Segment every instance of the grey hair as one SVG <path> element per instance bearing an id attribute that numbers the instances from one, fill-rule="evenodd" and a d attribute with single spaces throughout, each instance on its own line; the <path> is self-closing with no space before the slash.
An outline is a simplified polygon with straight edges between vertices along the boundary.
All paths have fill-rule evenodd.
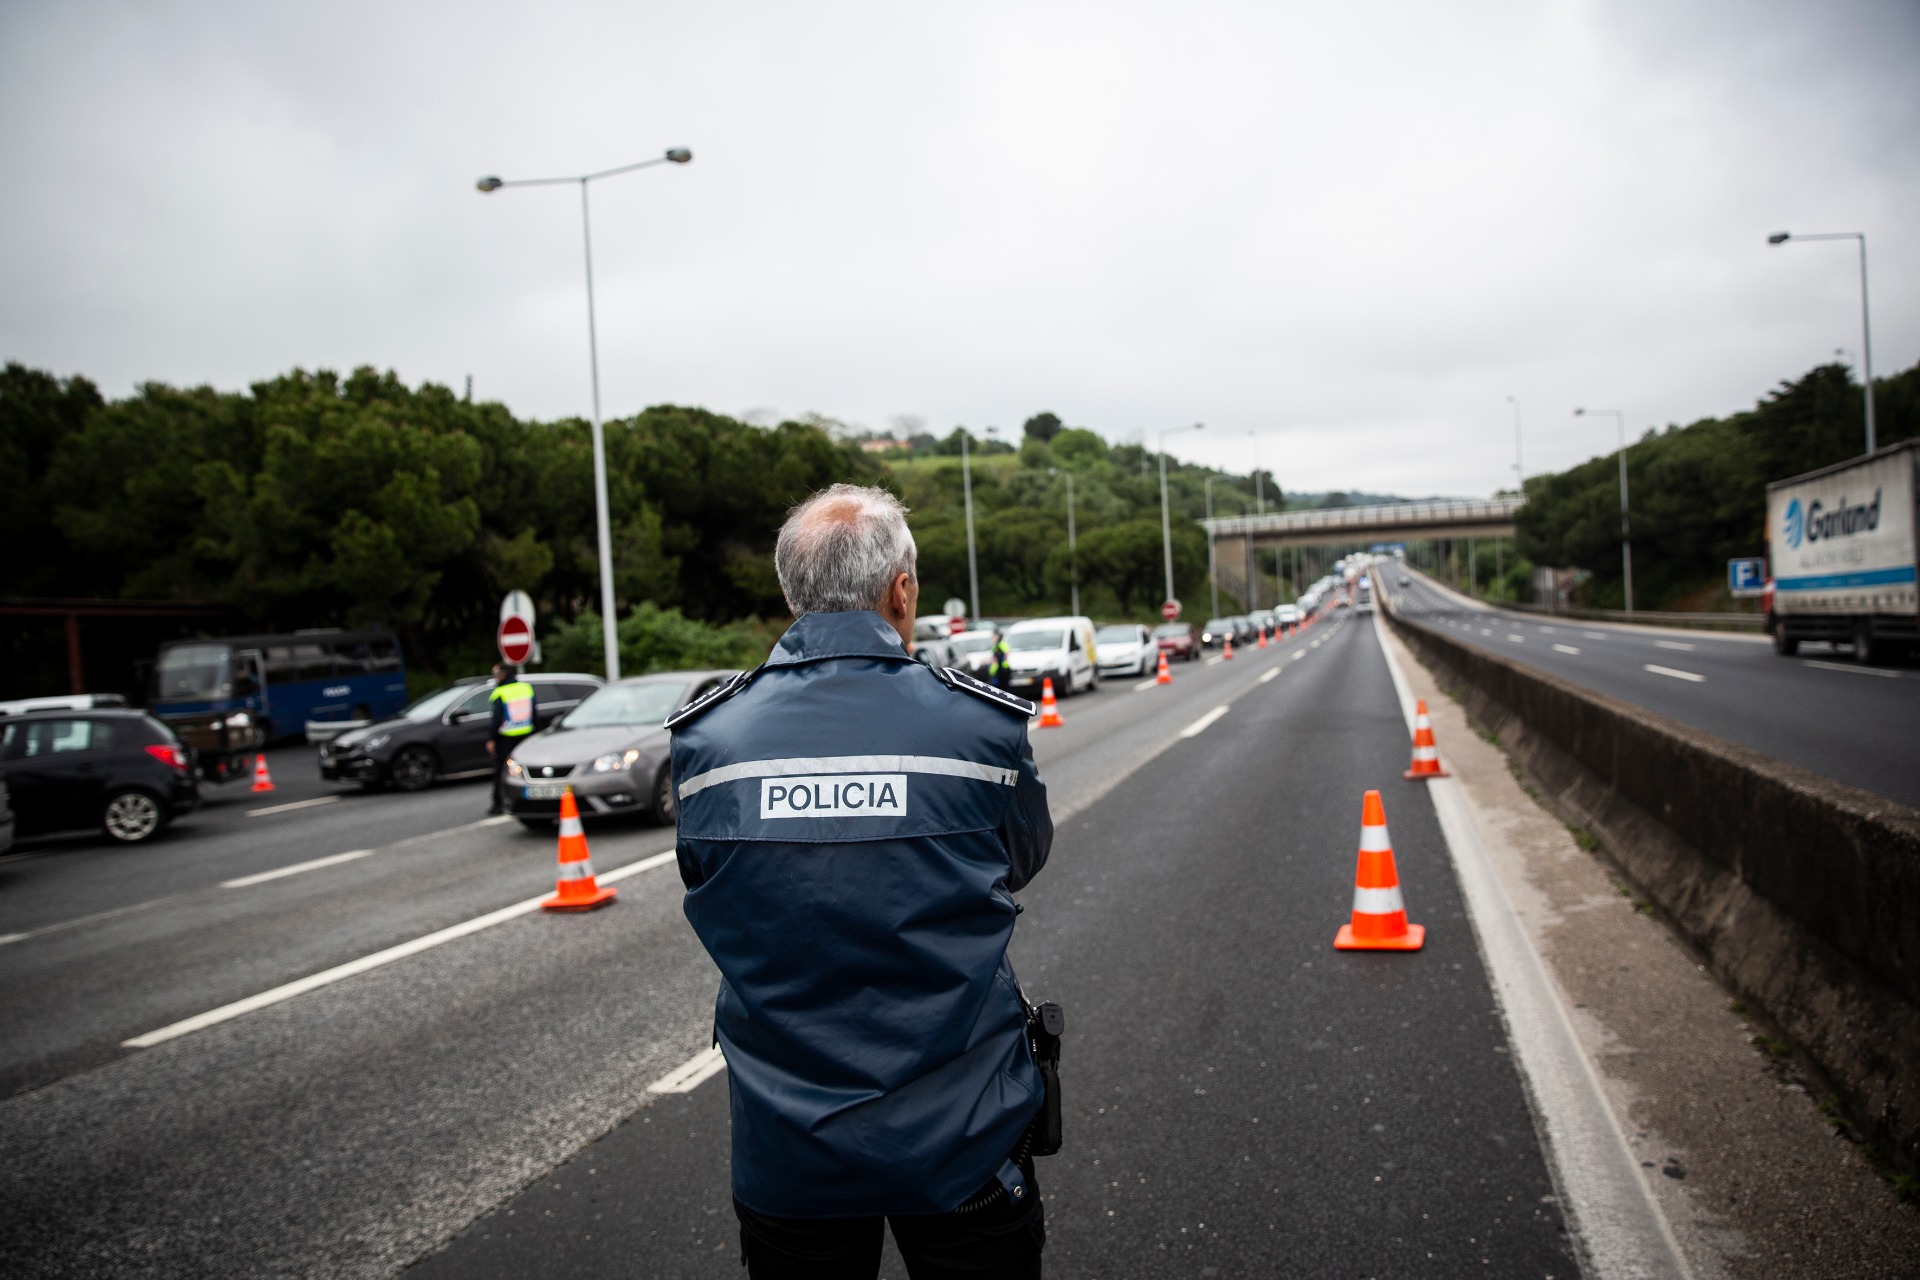
<path id="1" fill-rule="evenodd" d="M 890 491 L 840 483 L 824 488 L 793 508 L 779 533 L 775 553 L 776 572 L 789 608 L 795 614 L 878 609 L 899 573 L 916 576 L 917 550 L 906 520 L 908 509 Z"/>

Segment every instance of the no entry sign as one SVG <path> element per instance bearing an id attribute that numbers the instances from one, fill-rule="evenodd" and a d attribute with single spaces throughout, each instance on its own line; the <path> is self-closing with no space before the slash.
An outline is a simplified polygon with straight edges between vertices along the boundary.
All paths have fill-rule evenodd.
<path id="1" fill-rule="evenodd" d="M 500 622 L 497 634 L 498 648 L 504 661 L 517 665 L 524 663 L 533 651 L 533 638 L 531 628 L 527 619 L 518 615 L 510 615 Z"/>
<path id="2" fill-rule="evenodd" d="M 1181 603 L 1176 599 L 1170 599 L 1162 603 L 1161 610 L 1163 620 L 1172 621 L 1179 619 L 1181 612 Z"/>

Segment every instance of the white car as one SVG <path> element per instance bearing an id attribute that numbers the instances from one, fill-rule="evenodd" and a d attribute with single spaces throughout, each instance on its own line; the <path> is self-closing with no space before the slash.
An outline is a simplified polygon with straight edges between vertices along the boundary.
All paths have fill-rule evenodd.
<path id="1" fill-rule="evenodd" d="M 1284 628 L 1290 629 L 1298 626 L 1303 618 L 1300 608 L 1292 603 L 1276 606 L 1274 612 L 1277 622 Z"/>
<path id="2" fill-rule="evenodd" d="M 949 665 L 981 680 L 987 680 L 991 663 L 994 631 L 984 628 L 962 632 L 945 643 L 951 658 Z"/>
<path id="3" fill-rule="evenodd" d="M 1095 636 L 1097 651 L 1097 669 L 1100 676 L 1119 675 L 1144 676 L 1154 670 L 1157 663 L 1158 646 L 1145 626 L 1137 624 L 1121 624 L 1100 627 Z"/>
<path id="4" fill-rule="evenodd" d="M 1050 677 L 1057 698 L 1097 688 L 1095 629 L 1089 617 L 1058 617 L 1026 620 L 1006 627 L 1003 634 L 1012 670 L 1011 684 L 1014 692 L 1037 697 Z"/>

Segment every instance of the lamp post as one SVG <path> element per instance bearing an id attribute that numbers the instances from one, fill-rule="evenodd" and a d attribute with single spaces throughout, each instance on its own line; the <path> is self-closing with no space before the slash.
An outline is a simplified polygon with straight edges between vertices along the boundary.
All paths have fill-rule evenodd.
<path id="1" fill-rule="evenodd" d="M 1077 573 L 1077 546 L 1073 481 L 1073 475 L 1070 470 L 1062 472 L 1059 468 L 1050 468 L 1050 475 L 1064 475 L 1066 483 L 1070 569 L 1071 615 L 1076 616 L 1080 615 L 1080 603 Z"/>
<path id="2" fill-rule="evenodd" d="M 965 428 L 960 427 L 963 473 L 963 495 L 967 541 L 970 594 L 971 621 L 974 626 L 979 626 L 980 614 L 974 516 L 971 494 L 969 436 Z"/>
<path id="3" fill-rule="evenodd" d="M 693 158 L 690 149 L 674 148 L 653 159 L 579 176 L 510 180 L 491 175 L 477 180 L 476 187 L 483 195 L 508 187 L 578 184 L 581 198 L 592 395 L 592 440 L 605 667 L 609 681 L 620 677 L 615 611 L 607 472 L 597 364 L 597 337 L 593 294 L 588 186 L 591 181 L 668 163 L 685 165 Z"/>
<path id="4" fill-rule="evenodd" d="M 1624 414 L 1619 410 L 1575 408 L 1574 416 L 1612 416 L 1616 418 L 1620 436 L 1619 462 L 1621 533 L 1625 612 L 1631 616 L 1633 610 L 1630 538 L 1628 508 L 1629 501 L 1627 467 L 1625 455 L 1626 441 L 1624 429 Z"/>
<path id="5" fill-rule="evenodd" d="M 1216 545 L 1210 530 L 1208 544 L 1208 571 L 1211 594 L 1211 606 L 1210 619 L 1219 617 L 1217 574 L 1216 571 Z M 1207 519 L 1211 521 L 1213 517 L 1213 509 L 1211 499 L 1211 487 L 1223 477 L 1217 476 L 1210 476 L 1205 479 L 1203 487 Z"/>
<path id="6" fill-rule="evenodd" d="M 1522 463 L 1521 412 L 1516 396 L 1509 395 L 1505 398 L 1513 406 L 1516 454 L 1515 470 L 1517 490 L 1524 496 L 1524 473 Z"/>
<path id="7" fill-rule="evenodd" d="M 1204 429 L 1204 423 L 1195 423 L 1190 426 L 1167 428 L 1159 431 L 1159 473 L 1163 534 L 1163 550 L 1165 574 L 1165 600 L 1175 600 L 1171 546 L 1165 447 L 1165 436 L 1179 431 Z M 1208 530 L 1211 556 L 1212 531 Z"/>
<path id="8" fill-rule="evenodd" d="M 1872 453 L 1876 447 L 1876 436 L 1871 352 L 1866 237 L 1861 232 L 1798 234 L 1783 231 L 1768 235 L 1768 244 L 1777 246 L 1790 240 L 1811 241 L 1854 239 L 1858 241 L 1859 251 L 1862 322 L 1862 366 L 1865 409 L 1865 452 Z"/>

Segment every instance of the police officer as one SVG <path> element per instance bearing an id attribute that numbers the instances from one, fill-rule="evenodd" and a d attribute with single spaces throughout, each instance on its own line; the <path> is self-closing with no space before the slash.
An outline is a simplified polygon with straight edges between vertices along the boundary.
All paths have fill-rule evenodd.
<path id="1" fill-rule="evenodd" d="M 495 686 L 489 698 L 492 717 L 492 735 L 486 747 L 493 760 L 492 798 L 488 814 L 497 815 L 505 811 L 504 770 L 511 752 L 525 737 L 533 732 L 535 719 L 535 692 L 533 686 L 518 679 L 517 669 L 513 665 L 503 662 L 495 665 L 492 672 Z"/>
<path id="2" fill-rule="evenodd" d="M 1012 671 L 1008 651 L 1001 628 L 996 624 L 993 630 L 993 643 L 990 653 L 990 661 L 988 670 L 989 682 L 997 689 L 1011 692 Z"/>
<path id="3" fill-rule="evenodd" d="M 1030 1150 L 1045 1087 L 1026 1032 L 1026 1008 L 1006 955 L 1017 911 L 1012 895 L 1044 866 L 1053 830 L 1026 731 L 1033 704 L 954 671 L 928 668 L 906 651 L 917 609 L 916 552 L 901 503 L 886 491 L 834 484 L 794 509 L 777 539 L 776 569 L 795 622 L 759 669 L 742 675 L 672 717 L 672 776 L 679 800 L 678 856 L 688 918 L 722 974 L 714 1027 L 730 1072 L 734 1198 L 751 1277 L 875 1276 L 885 1218 L 915 1280 L 952 1276 L 1038 1277 L 1045 1225 Z"/>

